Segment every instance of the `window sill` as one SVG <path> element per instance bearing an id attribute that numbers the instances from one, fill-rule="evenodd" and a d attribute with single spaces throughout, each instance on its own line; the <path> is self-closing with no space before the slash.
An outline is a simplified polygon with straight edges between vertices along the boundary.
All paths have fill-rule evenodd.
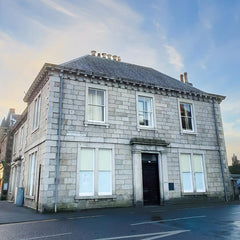
<path id="1" fill-rule="evenodd" d="M 207 195 L 207 192 L 192 192 L 186 193 L 182 192 L 182 195 L 185 196 L 196 196 L 203 195 Z"/>
<path id="2" fill-rule="evenodd" d="M 99 195 L 101 196 L 75 196 L 74 199 L 77 200 L 93 200 L 97 201 L 103 199 L 112 199 L 112 200 L 116 199 L 116 195 L 101 195 L 103 196 Z"/>
<path id="3" fill-rule="evenodd" d="M 105 122 L 99 122 L 89 121 L 85 121 L 84 124 L 84 126 L 92 125 L 99 126 L 106 126 L 104 127 L 109 128 L 109 124 Z"/>
<path id="4" fill-rule="evenodd" d="M 181 135 L 198 135 L 198 133 L 193 131 L 187 131 L 181 130 Z"/>
<path id="5" fill-rule="evenodd" d="M 26 195 L 25 198 L 28 199 L 34 200 L 35 198 L 35 196 Z"/>
<path id="6" fill-rule="evenodd" d="M 146 127 L 142 126 L 138 126 L 137 129 L 139 131 L 145 130 L 150 131 L 157 131 L 157 129 L 152 127 L 150 127 L 144 126 Z"/>

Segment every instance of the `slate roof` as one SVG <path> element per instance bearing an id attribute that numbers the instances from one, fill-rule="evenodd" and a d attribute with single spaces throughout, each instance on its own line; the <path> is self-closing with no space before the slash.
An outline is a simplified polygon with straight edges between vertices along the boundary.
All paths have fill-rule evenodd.
<path id="1" fill-rule="evenodd" d="M 164 74 L 154 69 L 149 67 L 145 67 L 137 65 L 112 60 L 98 57 L 90 55 L 87 55 L 59 65 L 68 68 L 82 70 L 87 72 L 91 72 L 109 77 L 120 78 L 129 80 L 133 80 L 138 82 L 142 82 L 146 84 L 152 84 L 158 87 L 180 91 L 195 93 L 202 94 L 206 94 L 206 93 L 188 84 L 182 82 L 178 80 Z"/>

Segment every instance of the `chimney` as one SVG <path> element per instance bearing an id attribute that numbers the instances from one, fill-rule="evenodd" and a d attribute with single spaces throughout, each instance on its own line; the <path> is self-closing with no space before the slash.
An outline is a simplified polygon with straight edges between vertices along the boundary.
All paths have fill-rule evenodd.
<path id="1" fill-rule="evenodd" d="M 180 74 L 180 81 L 183 82 L 183 74 Z"/>
<path id="2" fill-rule="evenodd" d="M 105 59 L 107 58 L 107 54 L 106 53 L 102 53 L 102 58 L 106 58 Z"/>
<path id="3" fill-rule="evenodd" d="M 113 56 L 113 60 L 116 61 L 118 60 L 118 56 L 114 55 Z"/>
<path id="4" fill-rule="evenodd" d="M 112 55 L 111 54 L 107 54 L 108 59 L 112 60 Z"/>
<path id="5" fill-rule="evenodd" d="M 188 83 L 188 81 L 187 72 L 185 72 L 183 73 L 184 79 L 184 83 Z"/>
<path id="6" fill-rule="evenodd" d="M 94 50 L 92 50 L 91 53 L 92 56 L 96 56 L 97 54 L 98 53 Z"/>

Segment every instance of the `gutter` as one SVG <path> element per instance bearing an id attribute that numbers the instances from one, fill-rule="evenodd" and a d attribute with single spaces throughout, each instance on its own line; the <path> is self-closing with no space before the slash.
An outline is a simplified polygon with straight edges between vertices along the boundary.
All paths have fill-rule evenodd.
<path id="1" fill-rule="evenodd" d="M 62 109 L 62 104 L 63 86 L 63 74 L 60 74 L 60 80 L 59 97 L 59 109 L 58 126 L 58 132 L 57 149 L 57 153 L 56 166 L 56 170 L 55 187 L 55 192 L 54 209 L 55 214 L 57 211 L 58 193 L 58 179 L 59 171 L 60 153 L 60 143 L 61 131 L 61 127 Z"/>
<path id="2" fill-rule="evenodd" d="M 224 175 L 223 162 L 222 156 L 221 152 L 220 139 L 218 128 L 216 113 L 215 105 L 215 101 L 213 99 L 212 104 L 213 102 L 213 108 L 214 118 L 216 133 L 217 141 L 218 149 L 220 160 L 221 171 L 223 183 L 224 191 L 224 195 L 226 203 L 228 201 L 227 196 L 226 190 L 225 179 Z"/>

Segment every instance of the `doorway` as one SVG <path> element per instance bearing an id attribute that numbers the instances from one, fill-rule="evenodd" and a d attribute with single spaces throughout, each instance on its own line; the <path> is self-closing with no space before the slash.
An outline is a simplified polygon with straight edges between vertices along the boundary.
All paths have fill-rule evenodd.
<path id="1" fill-rule="evenodd" d="M 159 179 L 158 158 L 158 154 L 156 154 L 142 153 L 142 166 L 143 186 L 143 199 L 144 205 L 159 205 L 160 203 L 160 196 Z"/>

